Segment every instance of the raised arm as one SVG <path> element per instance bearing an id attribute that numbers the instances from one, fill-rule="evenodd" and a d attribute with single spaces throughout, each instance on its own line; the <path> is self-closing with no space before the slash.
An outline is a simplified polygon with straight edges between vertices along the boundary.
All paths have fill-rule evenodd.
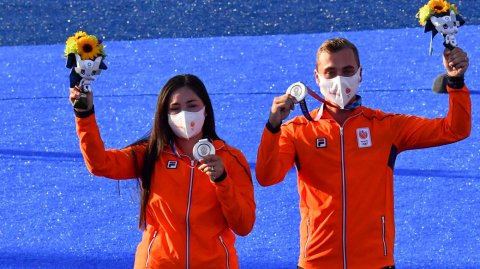
<path id="1" fill-rule="evenodd" d="M 257 155 L 256 172 L 256 178 L 260 185 L 265 186 L 273 185 L 283 181 L 284 177 L 293 166 L 295 159 L 295 147 L 286 134 L 286 127 L 279 127 L 275 128 L 270 125 L 270 123 L 267 123 L 262 136 Z"/>
<path id="2" fill-rule="evenodd" d="M 141 144 L 133 147 L 129 147 L 121 150 L 105 150 L 95 118 L 93 103 L 93 95 L 90 91 L 87 95 L 88 105 L 88 109 L 75 109 L 77 134 L 80 140 L 80 147 L 87 167 L 90 172 L 95 175 L 115 179 L 130 179 L 138 177 L 137 171 L 141 171 L 146 145 Z M 79 98 L 76 88 L 71 88 L 70 100 L 73 104 L 73 99 Z M 137 157 L 134 158 L 134 153 Z M 135 158 L 137 163 L 134 162 Z"/>
<path id="3" fill-rule="evenodd" d="M 446 118 L 428 119 L 411 116 L 403 116 L 395 117 L 393 128 L 399 134 L 396 143 L 400 151 L 419 148 L 432 147 L 456 142 L 466 138 L 470 135 L 471 129 L 471 104 L 470 95 L 468 90 L 464 83 L 464 74 L 469 66 L 469 62 L 466 54 L 460 48 L 456 48 L 452 51 L 446 49 L 444 53 L 444 64 L 448 72 L 447 90 L 449 94 L 449 110 Z"/>
<path id="4" fill-rule="evenodd" d="M 295 155 L 295 149 L 293 144 L 286 135 L 285 128 L 281 131 L 281 127 L 282 121 L 286 119 L 289 115 L 291 110 L 294 110 L 295 99 L 290 94 L 285 94 L 285 95 L 274 98 L 270 113 L 269 120 L 264 130 L 258 150 L 257 156 L 256 173 L 256 178 L 260 185 L 265 186 L 273 185 L 283 181 L 286 174 L 293 166 Z"/>
<path id="5" fill-rule="evenodd" d="M 76 113 L 76 121 L 77 133 L 80 140 L 80 146 L 87 168 L 93 175 L 115 179 L 130 179 L 137 178 L 137 169 L 141 172 L 146 145 L 140 145 L 119 150 L 113 149 L 105 150 L 103 141 L 101 139 L 99 130 L 95 118 L 95 114 L 93 113 L 84 117 L 86 114 Z M 136 155 L 137 164 L 135 165 L 133 154 Z M 133 153 L 132 150 L 136 151 Z"/>

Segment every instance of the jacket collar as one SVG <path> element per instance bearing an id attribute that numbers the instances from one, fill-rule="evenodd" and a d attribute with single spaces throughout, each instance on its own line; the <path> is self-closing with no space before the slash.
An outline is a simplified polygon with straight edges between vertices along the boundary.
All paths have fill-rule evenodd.
<path id="1" fill-rule="evenodd" d="M 324 110 L 325 105 L 323 103 L 322 106 L 319 108 L 311 112 L 311 115 L 315 122 L 321 119 L 333 119 L 332 115 L 325 109 Z M 353 116 L 358 114 L 364 111 L 365 107 L 361 106 L 352 110 L 352 111 L 349 116 Z"/>

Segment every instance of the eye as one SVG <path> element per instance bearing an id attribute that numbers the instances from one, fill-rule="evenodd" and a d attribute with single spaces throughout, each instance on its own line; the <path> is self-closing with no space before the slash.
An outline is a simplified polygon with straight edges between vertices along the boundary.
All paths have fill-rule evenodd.
<path id="1" fill-rule="evenodd" d="M 327 71 L 325 74 L 326 78 L 331 78 L 336 76 L 335 73 L 336 72 L 331 71 Z"/>
<path id="2" fill-rule="evenodd" d="M 83 68 L 81 71 L 81 74 L 85 75 L 83 74 L 85 74 L 85 70 Z"/>
<path id="3" fill-rule="evenodd" d="M 353 76 L 353 71 L 351 70 L 346 70 L 343 72 L 343 76 L 348 77 Z"/>
<path id="4" fill-rule="evenodd" d="M 96 75 L 96 71 L 92 71 L 92 75 Z"/>
<path id="5" fill-rule="evenodd" d="M 180 109 L 178 108 L 169 108 L 168 110 L 168 114 L 175 115 L 179 113 L 180 113 Z"/>
<path id="6" fill-rule="evenodd" d="M 444 30 L 445 29 L 448 29 L 448 25 L 444 24 L 446 25 L 443 25 Z"/>

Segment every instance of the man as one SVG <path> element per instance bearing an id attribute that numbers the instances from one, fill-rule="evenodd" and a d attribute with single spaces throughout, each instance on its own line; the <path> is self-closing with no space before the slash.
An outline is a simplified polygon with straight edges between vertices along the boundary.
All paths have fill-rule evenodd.
<path id="1" fill-rule="evenodd" d="M 355 94 L 362 79 L 362 73 L 357 48 L 346 39 L 337 38 L 325 41 L 317 52 L 315 76 L 322 93 L 331 105 L 324 105 L 309 113 L 314 121 L 309 121 L 302 115 L 282 124 L 294 107 L 295 99 L 288 94 L 274 98 L 269 119 L 264 130 L 258 152 L 256 170 L 257 181 L 264 187 L 281 182 L 295 163 L 297 171 L 301 218 L 300 231 L 300 255 L 298 268 L 394 268 L 393 252 L 395 232 L 394 221 L 393 170 L 396 157 L 402 151 L 443 145 L 459 141 L 469 136 L 471 128 L 471 109 L 469 93 L 463 82 L 463 76 L 469 65 L 467 54 L 457 47 L 453 51 L 445 50 L 443 57 L 448 76 L 449 110 L 447 117 L 432 120 L 424 118 L 384 112 L 361 106 L 361 97 Z"/>

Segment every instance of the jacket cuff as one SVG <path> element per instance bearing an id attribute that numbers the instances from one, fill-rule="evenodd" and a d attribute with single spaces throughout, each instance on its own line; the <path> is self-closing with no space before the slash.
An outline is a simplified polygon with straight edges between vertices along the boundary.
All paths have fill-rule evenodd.
<path id="1" fill-rule="evenodd" d="M 281 125 L 277 126 L 279 127 L 274 127 L 269 123 L 271 122 L 267 121 L 266 126 L 266 127 L 270 132 L 274 134 L 279 132 L 281 128 Z"/>
<path id="2" fill-rule="evenodd" d="M 455 89 L 461 89 L 465 86 L 464 81 L 464 76 L 458 77 L 452 77 L 447 75 L 447 84 L 450 88 Z"/>
<path id="3" fill-rule="evenodd" d="M 224 181 L 227 176 L 227 174 L 225 170 L 224 170 L 221 176 L 212 180 L 214 183 L 218 183 Z"/>
<path id="4" fill-rule="evenodd" d="M 87 110 L 89 111 L 79 112 L 74 109 L 75 115 L 76 117 L 81 118 L 86 118 L 94 114 L 95 113 L 94 109 L 94 105 L 92 108 L 93 109 Z"/>

